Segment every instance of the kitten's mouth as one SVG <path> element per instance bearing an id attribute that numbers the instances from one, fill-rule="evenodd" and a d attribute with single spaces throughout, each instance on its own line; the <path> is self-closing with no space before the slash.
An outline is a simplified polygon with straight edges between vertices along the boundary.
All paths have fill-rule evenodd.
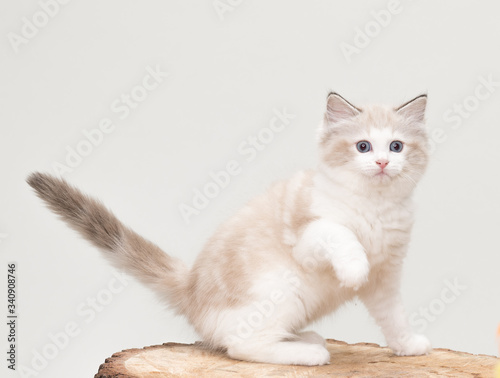
<path id="1" fill-rule="evenodd" d="M 389 180 L 393 177 L 386 172 L 382 170 L 372 176 L 379 181 L 380 181 L 384 182 Z"/>
<path id="2" fill-rule="evenodd" d="M 393 176 L 387 172 L 382 170 L 380 170 L 376 172 L 365 172 L 365 173 L 367 177 L 368 178 L 377 182 L 385 182 L 391 179 Z"/>

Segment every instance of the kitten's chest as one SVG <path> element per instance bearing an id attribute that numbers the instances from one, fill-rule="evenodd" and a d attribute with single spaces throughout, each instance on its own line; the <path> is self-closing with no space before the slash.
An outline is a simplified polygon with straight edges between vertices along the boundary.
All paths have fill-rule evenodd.
<path id="1" fill-rule="evenodd" d="M 356 236 L 365 249 L 372 265 L 382 263 L 393 255 L 400 255 L 404 253 L 409 242 L 411 230 L 413 223 L 413 205 L 410 198 L 402 199 L 396 199 L 387 197 L 369 198 L 356 195 L 350 192 L 321 189 L 313 190 L 311 211 L 318 218 L 323 218 L 335 223 L 343 225 L 350 229 Z"/>
<path id="2" fill-rule="evenodd" d="M 388 258 L 393 254 L 400 254 L 405 252 L 410 239 L 410 235 L 413 222 L 413 212 L 411 203 L 396 203 L 387 202 L 376 204 L 365 204 L 365 211 L 359 212 L 357 208 L 353 212 L 358 214 L 350 217 L 350 228 L 354 231 L 362 245 L 363 245 L 372 264 L 380 262 Z"/>

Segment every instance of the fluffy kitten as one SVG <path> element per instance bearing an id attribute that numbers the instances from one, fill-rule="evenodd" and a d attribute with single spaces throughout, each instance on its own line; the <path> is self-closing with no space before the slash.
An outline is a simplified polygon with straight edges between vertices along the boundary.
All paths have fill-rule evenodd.
<path id="1" fill-rule="evenodd" d="M 103 252 L 113 265 L 130 273 L 155 290 L 174 309 L 185 316 L 209 346 L 225 349 L 230 357 L 242 360 L 284 364 L 313 365 L 328 364 L 330 357 L 323 338 L 316 333 L 301 331 L 310 323 L 328 314 L 356 296 L 362 300 L 383 331 L 389 347 L 398 355 L 418 355 L 428 353 L 432 347 L 424 336 L 412 334 L 399 294 L 402 265 L 408 246 L 413 219 L 411 195 L 427 164 L 427 139 L 424 123 L 426 96 L 422 95 L 395 109 L 381 106 L 355 107 L 334 92 L 328 96 L 326 113 L 319 132 L 320 163 L 317 171 L 301 171 L 287 181 L 276 183 L 263 195 L 251 201 L 223 225 L 208 242 L 191 269 L 124 225 L 99 202 L 83 194 L 63 180 L 39 173 L 32 174 L 27 181 L 52 210 Z"/>

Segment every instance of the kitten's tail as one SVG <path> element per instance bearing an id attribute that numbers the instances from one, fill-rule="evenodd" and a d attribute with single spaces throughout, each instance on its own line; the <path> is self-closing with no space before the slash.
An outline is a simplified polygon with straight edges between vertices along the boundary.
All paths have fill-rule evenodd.
<path id="1" fill-rule="evenodd" d="M 28 177 L 27 181 L 35 190 L 38 196 L 46 202 L 49 208 L 57 214 L 73 228 L 94 245 L 99 248 L 115 267 L 123 269 L 154 289 L 163 296 L 171 307 L 182 313 L 187 300 L 187 284 L 189 270 L 180 260 L 172 257 L 162 251 L 159 247 L 142 237 L 120 222 L 101 202 L 86 195 L 62 179 L 56 178 L 47 174 L 33 173 Z"/>

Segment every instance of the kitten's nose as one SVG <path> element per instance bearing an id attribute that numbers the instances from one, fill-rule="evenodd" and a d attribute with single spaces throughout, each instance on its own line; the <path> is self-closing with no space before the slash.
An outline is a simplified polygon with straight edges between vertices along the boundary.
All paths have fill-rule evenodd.
<path id="1" fill-rule="evenodd" d="M 381 159 L 376 161 L 376 164 L 379 165 L 382 170 L 388 165 L 389 161 L 385 159 Z"/>

